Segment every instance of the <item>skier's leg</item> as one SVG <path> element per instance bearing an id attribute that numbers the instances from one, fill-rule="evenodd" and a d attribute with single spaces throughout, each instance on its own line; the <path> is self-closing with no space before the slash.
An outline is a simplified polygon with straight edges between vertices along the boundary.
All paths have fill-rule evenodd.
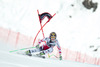
<path id="1" fill-rule="evenodd" d="M 37 52 L 41 51 L 38 49 L 34 49 L 32 50 L 33 49 L 25 51 L 26 55 L 27 55 L 31 56 L 32 54 L 31 53 Z"/>
<path id="2" fill-rule="evenodd" d="M 29 53 L 39 52 L 41 50 L 39 49 L 34 49 L 29 51 L 31 52 Z"/>
<path id="3" fill-rule="evenodd" d="M 53 48 L 52 47 L 48 49 L 41 52 L 40 51 L 40 55 L 43 55 L 53 52 Z"/>
<path id="4" fill-rule="evenodd" d="M 43 50 L 43 46 L 39 47 L 41 48 L 36 49 L 32 49 L 28 50 L 25 52 L 27 55 L 31 55 L 31 53 L 39 52 Z"/>

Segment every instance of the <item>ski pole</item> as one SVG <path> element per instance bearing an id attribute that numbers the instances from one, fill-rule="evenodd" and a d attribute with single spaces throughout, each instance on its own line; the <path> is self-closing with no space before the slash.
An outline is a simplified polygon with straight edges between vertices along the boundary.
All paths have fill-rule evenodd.
<path id="1" fill-rule="evenodd" d="M 21 50 L 25 50 L 31 48 L 37 48 L 35 47 L 31 47 L 27 48 L 24 48 L 16 50 L 9 51 L 11 54 L 11 52 L 15 52 Z"/>
<path id="2" fill-rule="evenodd" d="M 59 58 L 55 55 L 53 54 L 48 57 L 50 57 L 55 56 L 53 57 Z"/>

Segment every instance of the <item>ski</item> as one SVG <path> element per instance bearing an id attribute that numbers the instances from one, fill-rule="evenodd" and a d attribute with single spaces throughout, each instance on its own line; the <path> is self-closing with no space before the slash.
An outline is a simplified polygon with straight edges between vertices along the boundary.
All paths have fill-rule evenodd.
<path id="1" fill-rule="evenodd" d="M 17 54 L 24 55 L 32 57 L 37 57 L 45 59 L 45 56 L 41 56 L 38 52 L 38 54 L 33 54 L 29 53 L 31 54 L 27 54 L 24 52 L 16 52 Z"/>
<path id="2" fill-rule="evenodd" d="M 45 56 L 42 56 L 38 54 L 34 55 L 31 56 L 33 56 L 45 59 Z"/>

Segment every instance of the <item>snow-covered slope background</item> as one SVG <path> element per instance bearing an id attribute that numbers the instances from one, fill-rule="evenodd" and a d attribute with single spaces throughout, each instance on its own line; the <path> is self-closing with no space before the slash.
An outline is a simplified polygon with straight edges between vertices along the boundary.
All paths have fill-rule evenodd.
<path id="1" fill-rule="evenodd" d="M 82 1 L 84 0 L 0 0 L 0 26 L 1 30 L 3 28 L 7 29 L 7 31 L 13 31 L 12 37 L 8 38 L 9 41 L 3 42 L 2 39 L 7 36 L 10 34 L 5 32 L 2 33 L 6 35 L 3 37 L 0 33 L 1 39 L 1 43 L 5 44 L 7 46 L 5 46 L 1 44 L 0 46 L 2 49 L 1 53 L 0 56 L 2 53 L 5 49 L 6 52 L 13 49 L 23 48 L 24 47 L 28 47 L 32 46 L 32 43 L 37 33 L 40 28 L 39 17 L 38 19 L 37 9 L 38 9 L 40 14 L 44 12 L 48 12 L 52 15 L 56 14 L 44 28 L 43 28 L 45 36 L 48 37 L 50 32 L 55 31 L 57 34 L 57 38 L 59 41 L 61 47 L 63 48 L 67 48 L 74 51 L 78 51 L 82 53 L 85 53 L 93 57 L 95 57 L 100 58 L 100 52 L 99 48 L 97 52 L 92 51 L 99 46 L 100 46 L 100 22 L 99 24 L 100 18 L 99 20 L 100 14 L 100 9 L 99 5 L 100 1 L 98 0 L 93 0 L 94 2 L 98 2 L 98 7 L 96 11 L 96 12 L 91 11 L 94 9 L 88 10 L 82 5 Z M 31 37 L 31 41 L 29 45 L 25 46 L 27 45 L 21 46 L 22 45 L 16 47 L 12 47 L 12 40 L 13 42 L 13 46 L 15 46 L 14 43 L 17 40 L 13 39 L 18 35 L 15 36 L 14 33 L 15 35 L 18 31 L 18 34 L 22 34 L 28 37 Z M 38 37 L 38 38 L 42 39 L 43 38 L 42 33 L 41 31 Z M 43 21 L 44 24 L 47 20 L 47 18 L 46 17 Z M 95 46 L 93 47 L 95 48 L 90 48 L 91 45 Z M 10 46 L 8 43 L 10 40 Z M 1 31 L 0 31 L 1 33 L 3 32 Z M 22 40 L 24 40 L 23 38 Z M 73 5 L 75 6 L 72 6 Z M 4 54 L 5 52 L 3 53 Z"/>

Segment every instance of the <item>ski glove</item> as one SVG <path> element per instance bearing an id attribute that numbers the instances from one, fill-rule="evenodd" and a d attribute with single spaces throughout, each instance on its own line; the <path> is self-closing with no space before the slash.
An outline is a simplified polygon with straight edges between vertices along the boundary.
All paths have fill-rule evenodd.
<path id="1" fill-rule="evenodd" d="M 39 45 L 37 45 L 36 48 L 39 48 Z"/>
<path id="2" fill-rule="evenodd" d="M 62 60 L 62 56 L 60 55 L 59 59 Z"/>

